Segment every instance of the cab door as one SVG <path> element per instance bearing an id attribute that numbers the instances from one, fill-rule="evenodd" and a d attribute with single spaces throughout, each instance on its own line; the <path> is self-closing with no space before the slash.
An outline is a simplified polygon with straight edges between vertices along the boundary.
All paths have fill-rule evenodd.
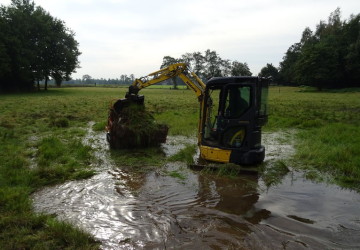
<path id="1" fill-rule="evenodd" d="M 249 145 L 246 141 L 249 132 L 251 132 L 251 125 L 253 121 L 253 117 L 255 116 L 255 106 L 254 91 L 253 86 L 246 82 L 244 83 L 234 83 L 228 84 L 224 86 L 223 97 L 222 101 L 224 104 L 222 105 L 223 109 L 223 114 L 219 121 L 220 145 L 225 148 L 239 148 L 246 147 Z"/>
<path id="2" fill-rule="evenodd" d="M 224 148 L 239 148 L 243 146 L 243 142 L 249 130 L 249 125 L 252 121 L 255 115 L 255 93 L 253 84 L 246 82 L 237 82 L 235 83 L 228 83 L 211 86 L 206 90 L 205 95 L 203 115 L 202 144 L 205 145 Z"/>

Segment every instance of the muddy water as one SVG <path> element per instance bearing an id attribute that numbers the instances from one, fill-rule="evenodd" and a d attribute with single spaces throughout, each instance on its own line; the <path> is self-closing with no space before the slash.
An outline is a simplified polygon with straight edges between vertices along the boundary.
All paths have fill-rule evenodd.
<path id="1" fill-rule="evenodd" d="M 167 248 L 184 249 L 307 249 L 353 249 L 360 248 L 360 194 L 329 185 L 315 183 L 305 180 L 300 173 L 292 171 L 284 177 L 281 183 L 275 186 L 266 187 L 263 181 L 255 175 L 245 175 L 234 178 L 221 177 L 214 174 L 204 174 L 189 170 L 183 163 L 169 163 L 162 168 L 145 174 L 134 173 L 115 164 L 108 150 L 104 134 L 95 133 L 90 130 L 85 142 L 95 148 L 97 160 L 94 164 L 99 173 L 90 179 L 70 182 L 57 186 L 43 189 L 33 196 L 35 211 L 55 214 L 61 219 L 69 221 L 93 234 L 95 238 L 102 242 L 102 249 L 163 249 Z M 267 147 L 266 165 L 275 160 L 287 157 L 293 152 L 292 146 L 281 140 L 286 134 L 265 134 L 264 141 Z M 183 137 L 170 137 L 167 144 L 162 147 L 167 155 L 174 154 L 186 144 L 196 141 Z M 172 177 L 169 173 L 181 173 L 182 178 Z"/>

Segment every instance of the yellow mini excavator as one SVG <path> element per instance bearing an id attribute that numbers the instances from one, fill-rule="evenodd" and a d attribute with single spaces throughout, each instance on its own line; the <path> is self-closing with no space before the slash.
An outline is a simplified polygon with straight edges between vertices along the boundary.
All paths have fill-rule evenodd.
<path id="1" fill-rule="evenodd" d="M 138 94 L 141 89 L 177 76 L 181 78 L 184 83 L 196 93 L 200 106 L 200 114 L 198 126 L 198 144 L 200 151 L 200 157 L 206 160 L 210 161 L 226 163 L 233 163 L 243 165 L 253 165 L 262 162 L 265 156 L 265 148 L 261 144 L 261 127 L 266 124 L 268 116 L 268 107 L 267 103 L 269 79 L 249 76 L 217 77 L 212 78 L 205 83 L 194 73 L 189 70 L 187 64 L 183 63 L 176 63 L 134 81 L 126 94 L 125 98 L 117 101 L 111 108 L 117 112 L 121 112 L 122 108 L 130 103 L 136 103 L 144 106 L 144 96 Z M 107 129 L 108 133 L 107 137 L 109 142 L 118 139 L 112 133 L 112 127 L 116 122 L 109 116 Z"/>

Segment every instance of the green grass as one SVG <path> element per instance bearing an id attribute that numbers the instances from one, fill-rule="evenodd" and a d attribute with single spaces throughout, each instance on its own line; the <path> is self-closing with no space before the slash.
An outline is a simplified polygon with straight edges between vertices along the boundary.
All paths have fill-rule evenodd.
<path id="1" fill-rule="evenodd" d="M 300 88 L 288 87 L 271 87 L 269 102 L 270 110 L 269 122 L 265 129 L 268 130 L 277 130 L 283 128 L 295 128 L 306 129 L 316 127 L 321 127 L 327 124 L 332 123 L 350 124 L 359 125 L 360 121 L 359 115 L 360 109 L 360 92 L 345 92 L 341 93 L 321 92 L 301 92 Z"/>
<path id="2" fill-rule="evenodd" d="M 270 94 L 270 112 L 269 123 L 264 129 L 268 131 L 274 131 L 286 128 L 297 128 L 297 132 L 295 144 L 296 152 L 292 163 L 296 168 L 306 170 L 309 177 L 315 180 L 324 180 L 357 190 L 360 190 L 360 135 L 359 127 L 360 123 L 360 92 L 356 89 L 321 92 L 309 91 L 305 91 L 301 88 L 281 87 L 272 87 Z"/>
<path id="3" fill-rule="evenodd" d="M 150 86 L 147 88 L 154 89 L 161 89 L 174 90 L 173 87 L 173 85 L 167 85 L 157 84 L 155 85 Z M 182 90 L 187 89 L 187 86 L 185 85 L 177 85 L 177 89 L 174 91 L 178 90 Z"/>
<path id="4" fill-rule="evenodd" d="M 111 150 L 112 159 L 118 167 L 127 167 L 137 172 L 145 172 L 149 170 L 157 167 L 162 166 L 166 159 L 164 154 L 160 148 L 155 147 L 151 148 L 138 149 L 120 150 Z"/>
<path id="5" fill-rule="evenodd" d="M 199 104 L 195 95 L 192 91 L 188 90 L 179 90 L 173 91 L 157 89 L 146 89 L 141 92 L 145 95 L 146 105 L 147 109 L 152 112 L 156 120 L 160 123 L 165 123 L 170 127 L 169 134 L 176 135 L 195 136 L 197 130 L 199 115 Z"/>
<path id="6" fill-rule="evenodd" d="M 355 188 L 360 190 L 360 131 L 358 126 L 352 124 L 332 123 L 316 128 L 312 128 L 304 131 L 300 131 L 298 135 L 298 143 L 296 146 L 297 151 L 295 157 L 299 165 L 305 163 L 305 167 L 309 169 L 315 169 L 320 171 L 317 179 L 321 179 L 324 172 L 331 175 L 334 181 L 343 186 Z"/>
<path id="7" fill-rule="evenodd" d="M 259 170 L 263 181 L 267 188 L 268 187 L 273 186 L 279 184 L 282 180 L 285 175 L 290 172 L 289 168 L 287 167 L 285 163 L 280 160 L 279 160 L 267 166 L 263 166 L 263 168 Z"/>
<path id="8" fill-rule="evenodd" d="M 177 179 L 181 181 L 185 181 L 186 179 L 185 175 L 182 173 L 176 170 L 172 170 L 174 171 L 166 172 L 165 172 L 167 175 L 173 178 Z"/>
<path id="9" fill-rule="evenodd" d="M 90 146 L 85 146 L 77 139 L 72 139 L 70 142 L 66 143 L 55 137 L 46 137 L 39 142 L 37 159 L 38 167 L 34 170 L 40 179 L 43 185 L 45 185 L 61 183 L 67 180 L 73 180 L 86 178 L 96 174 L 93 170 L 85 168 L 90 165 L 90 164 L 93 159 Z"/>
<path id="10" fill-rule="evenodd" d="M 113 101 L 124 97 L 127 88 L 105 88 L 99 87 L 73 88 L 52 88 L 48 91 L 24 94 L 16 94 L 0 95 L 0 249 L 24 249 L 33 248 L 44 249 L 55 248 L 90 249 L 98 246 L 87 234 L 65 223 L 59 222 L 49 216 L 33 214 L 29 195 L 43 186 L 61 183 L 67 180 L 86 178 L 94 174 L 89 165 L 93 161 L 91 149 L 82 143 L 89 121 L 95 121 L 94 130 L 101 132 L 106 124 L 109 107 Z M 296 129 L 296 153 L 292 160 L 292 168 L 304 170 L 308 178 L 320 180 L 332 181 L 349 188 L 360 190 L 360 134 L 359 130 L 360 120 L 360 92 L 354 90 L 327 92 L 304 91 L 300 88 L 282 87 L 271 87 L 269 103 L 270 111 L 269 122 L 264 131 L 276 131 L 292 128 Z M 141 91 L 145 96 L 146 107 L 159 123 L 169 124 L 170 129 L 169 134 L 174 135 L 196 136 L 199 113 L 199 104 L 192 90 L 180 90 L 172 91 L 160 88 L 154 89 L 149 88 Z M 163 165 L 168 160 L 157 148 L 137 151 L 112 151 L 112 158 L 118 166 L 126 166 L 134 170 L 141 171 Z M 284 174 L 281 163 L 269 167 L 267 172 L 269 184 L 275 183 L 277 173 Z M 179 159 L 191 162 L 195 146 L 190 146 L 169 160 L 175 161 Z M 223 166 L 221 173 L 233 175 L 230 168 Z M 175 178 L 181 179 L 178 172 L 168 173 Z M 82 238 L 81 243 L 77 244 L 76 237 Z"/>
<path id="11" fill-rule="evenodd" d="M 105 128 L 107 124 L 107 121 L 105 120 L 103 121 L 101 121 L 94 124 L 92 128 L 93 130 L 98 132 L 103 131 L 105 131 Z"/>
<path id="12" fill-rule="evenodd" d="M 187 163 L 188 165 L 194 163 L 193 155 L 194 156 L 196 152 L 197 146 L 193 144 L 188 144 L 190 145 L 187 145 L 177 153 L 173 155 L 168 158 L 168 161 L 179 161 Z"/>
<path id="13" fill-rule="evenodd" d="M 76 228 L 68 223 L 60 222 L 48 216 L 42 215 L 35 215 L 30 212 L 22 214 L 5 214 L 1 216 L 0 221 L 1 232 L 0 241 L 0 248 L 3 249 L 98 249 L 99 245 L 87 234 L 81 230 Z"/>
<path id="14" fill-rule="evenodd" d="M 0 187 L 0 249 L 47 249 L 51 248 L 60 249 L 96 249 L 99 245 L 86 233 L 72 226 L 45 215 L 37 215 L 33 213 L 31 201 L 29 195 L 43 186 L 61 183 L 67 180 L 87 178 L 93 175 L 94 171 L 88 167 L 93 159 L 90 147 L 82 144 L 81 139 L 86 133 L 84 129 L 78 129 L 86 126 L 89 120 L 93 120 L 90 112 L 100 112 L 101 108 L 92 107 L 93 94 L 83 93 L 89 99 L 81 100 L 76 91 L 53 90 L 47 92 L 4 95 L 0 95 Z M 107 106 L 104 102 L 103 107 Z"/>

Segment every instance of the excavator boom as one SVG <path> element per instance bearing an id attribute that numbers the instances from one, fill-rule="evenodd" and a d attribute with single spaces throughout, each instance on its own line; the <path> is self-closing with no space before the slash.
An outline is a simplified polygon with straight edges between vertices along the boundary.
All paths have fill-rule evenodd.
<path id="1" fill-rule="evenodd" d="M 129 91 L 127 95 L 137 95 L 140 90 L 144 88 L 173 78 L 179 76 L 183 81 L 186 85 L 194 91 L 198 98 L 201 98 L 205 89 L 205 85 L 199 77 L 194 73 L 189 71 L 188 66 L 184 63 L 177 63 L 149 74 L 147 76 L 136 79 L 134 81 L 129 87 Z M 127 99 L 130 96 L 126 96 Z"/>

